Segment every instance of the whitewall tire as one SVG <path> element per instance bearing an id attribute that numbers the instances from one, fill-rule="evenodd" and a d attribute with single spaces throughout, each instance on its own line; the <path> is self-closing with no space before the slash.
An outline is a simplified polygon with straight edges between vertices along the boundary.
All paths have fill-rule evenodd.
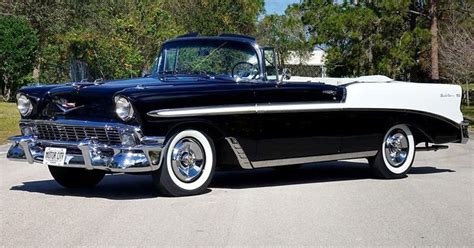
<path id="1" fill-rule="evenodd" d="M 165 149 L 162 163 L 160 169 L 152 173 L 155 184 L 163 194 L 171 196 L 182 196 L 200 194 L 205 192 L 212 179 L 215 170 L 216 158 L 214 145 L 212 139 L 200 131 L 188 129 L 176 133 L 168 142 Z"/>
<path id="2" fill-rule="evenodd" d="M 392 127 L 387 131 L 377 154 L 374 159 L 369 159 L 372 169 L 376 176 L 389 179 L 406 177 L 406 174 L 412 166 L 415 156 L 415 141 L 412 132 L 406 124 L 400 124 Z"/>

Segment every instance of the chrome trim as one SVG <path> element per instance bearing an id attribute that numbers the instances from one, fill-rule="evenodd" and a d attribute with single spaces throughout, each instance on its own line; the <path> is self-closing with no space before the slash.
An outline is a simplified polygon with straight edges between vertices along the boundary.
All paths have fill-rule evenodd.
<path id="1" fill-rule="evenodd" d="M 171 162 L 171 167 L 173 172 L 180 181 L 188 183 L 195 180 L 202 174 L 206 161 L 206 157 L 204 149 L 199 141 L 193 138 L 189 137 L 185 137 L 178 141 L 172 149 Z"/>
<path id="2" fill-rule="evenodd" d="M 90 147 L 92 143 L 88 140 L 84 141 L 81 141 L 77 146 L 81 151 L 84 162 L 84 164 L 85 168 L 89 170 L 93 170 L 92 161 L 90 151 Z"/>
<path id="3" fill-rule="evenodd" d="M 132 103 L 128 97 L 122 95 L 118 95 L 114 97 L 115 110 L 116 116 L 120 118 L 121 120 L 125 121 L 129 121 L 134 118 L 135 118 L 135 111 Z M 117 103 L 121 98 L 125 100 L 130 106 L 130 110 L 127 115 L 123 118 L 118 115 L 117 108 Z"/>
<path id="4" fill-rule="evenodd" d="M 257 113 L 281 113 L 302 112 L 309 112 L 317 110 L 318 111 L 335 111 L 343 109 L 344 103 L 338 102 L 327 103 L 321 102 L 308 102 L 306 103 L 281 103 L 273 104 L 269 103 L 263 104 L 257 104 L 256 107 Z"/>
<path id="5" fill-rule="evenodd" d="M 317 156 L 301 157 L 297 158 L 277 159 L 271 160 L 253 161 L 252 164 L 254 168 L 263 168 L 268 167 L 281 166 L 295 164 L 301 164 L 317 162 L 332 161 L 336 160 L 349 159 L 361 158 L 375 156 L 377 153 L 377 151 L 365 151 L 363 152 L 346 153 L 340 154 L 323 155 Z"/>
<path id="6" fill-rule="evenodd" d="M 29 148 L 29 144 L 33 142 L 33 138 L 31 137 L 22 137 L 18 142 L 19 146 L 23 149 L 24 153 L 25 156 L 28 163 L 32 164 L 34 163 L 34 159 L 30 149 Z"/>
<path id="7" fill-rule="evenodd" d="M 400 167 L 406 160 L 408 156 L 409 152 L 409 141 L 404 131 L 399 129 L 395 129 L 388 134 L 384 142 L 385 142 L 384 146 L 385 152 L 385 157 L 391 166 L 395 167 Z"/>
<path id="8" fill-rule="evenodd" d="M 139 140 L 138 144 L 132 146 L 128 146 L 117 144 L 113 145 L 99 142 L 96 138 L 88 138 L 78 141 L 50 140 L 45 140 L 32 136 L 14 136 L 9 138 L 12 145 L 7 153 L 7 158 L 13 160 L 25 160 L 29 163 L 42 163 L 44 154 L 44 146 L 67 148 L 66 157 L 70 159 L 63 165 L 67 167 L 82 168 L 90 170 L 96 169 L 114 172 L 144 172 L 153 171 L 159 169 L 163 159 L 164 137 L 151 136 L 149 137 L 142 135 L 141 131 L 138 127 L 125 125 L 118 123 L 106 123 L 70 120 L 46 121 L 41 120 L 29 121 L 24 120 L 20 122 L 24 125 L 29 125 L 36 123 L 67 124 L 71 125 L 89 127 L 89 126 L 118 128 L 122 132 L 133 132 Z"/>
<path id="9" fill-rule="evenodd" d="M 149 145 L 158 144 L 163 144 L 165 142 L 165 138 L 160 136 L 146 136 L 141 138 L 140 141 L 143 144 Z"/>
<path id="10" fill-rule="evenodd" d="M 73 126 L 95 127 L 108 127 L 108 126 L 122 129 L 135 130 L 139 130 L 138 126 L 127 125 L 122 123 L 116 122 L 100 122 L 81 120 L 75 120 L 60 119 L 56 120 L 20 120 L 20 124 L 54 124 Z"/>
<path id="11" fill-rule="evenodd" d="M 20 127 L 31 127 L 39 130 L 35 130 L 35 138 L 39 139 L 59 141 L 66 141 L 77 142 L 90 139 L 99 138 L 101 142 L 118 143 L 122 141 L 121 137 L 123 133 L 128 133 L 133 134 L 136 140 L 139 141 L 143 136 L 141 130 L 138 126 L 128 125 L 120 123 L 110 122 L 99 122 L 72 120 L 20 120 Z M 121 140 L 117 140 L 118 137 Z"/>
<path id="12" fill-rule="evenodd" d="M 253 169 L 252 164 L 245 153 L 245 152 L 238 141 L 233 137 L 228 137 L 224 138 L 226 139 L 233 151 L 238 161 L 240 166 L 244 169 Z"/>
<path id="13" fill-rule="evenodd" d="M 147 115 L 153 117 L 179 117 L 202 116 L 216 115 L 229 114 L 256 114 L 256 105 L 230 105 L 228 106 L 202 107 L 182 108 L 171 109 L 155 110 L 148 112 Z"/>
<path id="14" fill-rule="evenodd" d="M 217 106 L 194 107 L 188 108 L 178 108 L 172 109 L 152 110 L 146 114 L 152 117 L 182 117 L 199 116 L 220 115 L 243 114 L 271 113 L 292 112 L 305 112 L 317 110 L 323 111 L 334 110 L 339 110 L 343 109 L 343 103 L 339 102 L 330 103 L 314 102 L 310 102 L 306 103 L 287 103 L 273 104 L 269 103 L 247 104 L 239 105 Z"/>
<path id="15" fill-rule="evenodd" d="M 21 93 L 17 93 L 16 98 L 16 106 L 22 117 L 28 117 L 33 111 L 34 107 L 29 96 L 25 94 Z M 24 96 L 28 101 L 29 108 L 27 112 L 25 113 L 24 114 L 19 111 L 18 105 L 18 98 L 22 96 Z"/>

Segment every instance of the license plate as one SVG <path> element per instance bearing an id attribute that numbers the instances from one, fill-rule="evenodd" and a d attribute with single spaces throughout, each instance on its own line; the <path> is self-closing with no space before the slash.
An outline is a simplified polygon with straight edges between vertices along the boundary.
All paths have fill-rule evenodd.
<path id="1" fill-rule="evenodd" d="M 46 147 L 44 153 L 43 164 L 48 165 L 60 166 L 64 166 L 65 161 L 66 157 L 66 148 L 62 148 Z"/>

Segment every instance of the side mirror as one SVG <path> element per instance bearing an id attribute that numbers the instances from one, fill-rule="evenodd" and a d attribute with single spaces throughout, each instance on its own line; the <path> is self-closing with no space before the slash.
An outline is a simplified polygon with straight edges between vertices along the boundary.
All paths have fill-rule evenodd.
<path id="1" fill-rule="evenodd" d="M 280 78 L 280 83 L 284 81 L 285 80 L 289 80 L 291 77 L 291 72 L 288 68 L 284 68 L 282 71 L 281 80 Z"/>

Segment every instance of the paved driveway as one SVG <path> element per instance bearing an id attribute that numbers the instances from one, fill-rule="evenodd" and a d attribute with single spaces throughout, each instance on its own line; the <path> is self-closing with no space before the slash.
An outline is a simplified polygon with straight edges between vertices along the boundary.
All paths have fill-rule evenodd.
<path id="1" fill-rule="evenodd" d="M 71 190 L 62 188 L 52 180 L 45 166 L 6 161 L 4 151 L 0 150 L 0 246 L 119 246 L 123 245 L 148 246 L 166 245 L 181 246 L 212 245 L 306 246 L 325 245 L 361 246 L 370 245 L 431 245 L 474 246 L 474 174 L 473 167 L 474 139 L 467 145 L 452 144 L 449 150 L 419 153 L 408 178 L 397 180 L 380 180 L 372 179 L 364 160 L 325 163 L 304 167 L 296 173 L 284 175 L 270 169 L 217 173 L 209 192 L 203 195 L 183 198 L 167 198 L 156 196 L 149 176 L 117 175 L 107 176 L 94 190 Z"/>

